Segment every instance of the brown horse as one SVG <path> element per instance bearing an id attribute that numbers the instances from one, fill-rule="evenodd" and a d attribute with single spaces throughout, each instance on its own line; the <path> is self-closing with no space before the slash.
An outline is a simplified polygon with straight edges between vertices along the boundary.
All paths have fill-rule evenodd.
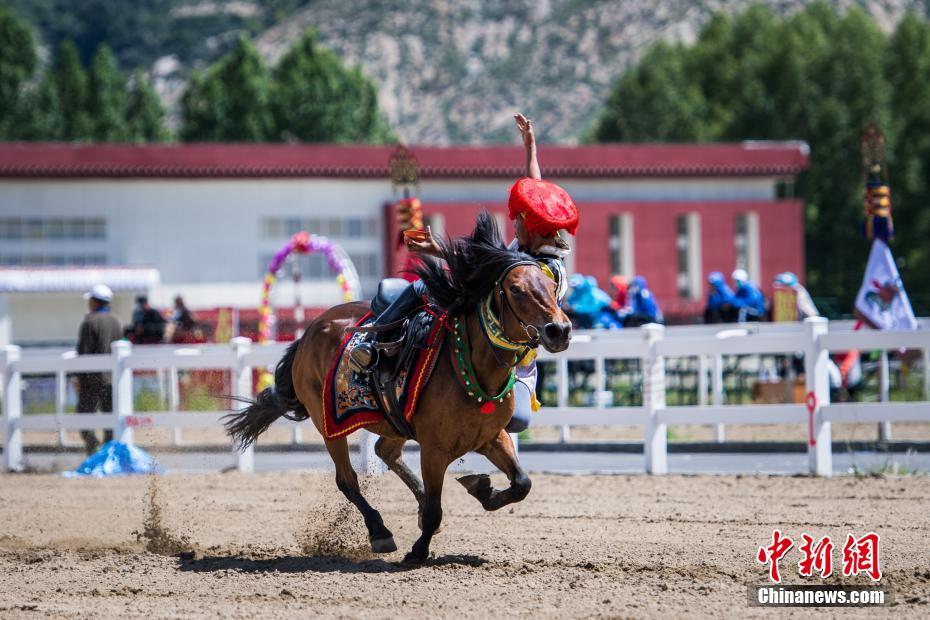
<path id="1" fill-rule="evenodd" d="M 571 333 L 570 323 L 558 305 L 555 284 L 530 256 L 506 249 L 494 218 L 483 212 L 471 236 L 440 244 L 448 270 L 437 260 L 427 258 L 417 271 L 427 288 L 431 302 L 451 316 L 462 318 L 475 377 L 486 394 L 498 395 L 507 383 L 521 353 L 512 351 L 516 344 L 526 347 L 522 352 L 540 345 L 553 352 L 567 349 Z M 419 503 L 421 535 L 403 561 L 420 563 L 428 557 L 430 540 L 439 528 L 442 514 L 441 494 L 445 473 L 450 463 L 469 452 L 479 452 L 509 477 L 509 489 L 493 489 L 487 475 L 470 475 L 458 480 L 489 511 L 525 499 L 532 483 L 519 464 L 512 441 L 504 428 L 513 414 L 514 400 L 512 392 L 488 405 L 466 390 L 453 365 L 450 338 L 444 337 L 435 370 L 423 391 L 411 424 L 415 440 L 420 444 L 422 481 L 401 460 L 405 440 L 386 420 L 366 427 L 380 436 L 375 452 L 410 489 Z M 290 346 L 275 370 L 275 389 L 265 389 L 245 410 L 228 416 L 226 430 L 242 447 L 250 444 L 279 417 L 311 420 L 323 435 L 323 382 L 343 342 L 345 331 L 369 311 L 368 304 L 356 302 L 330 308 L 311 323 L 302 338 Z M 373 552 L 385 553 L 397 550 L 392 534 L 385 526 L 381 516 L 362 496 L 345 437 L 324 441 L 336 467 L 336 485 L 362 513 Z M 479 315 L 481 304 L 490 300 L 491 317 L 499 322 L 495 342 L 510 343 L 511 347 L 496 349 Z"/>

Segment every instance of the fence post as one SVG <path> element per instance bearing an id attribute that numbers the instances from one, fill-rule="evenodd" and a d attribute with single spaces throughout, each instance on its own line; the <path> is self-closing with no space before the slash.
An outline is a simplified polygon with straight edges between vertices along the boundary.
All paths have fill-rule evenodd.
<path id="1" fill-rule="evenodd" d="M 569 383 L 568 360 L 562 357 L 556 358 L 557 386 L 557 404 L 558 408 L 563 409 L 568 406 L 569 396 Z M 560 443 L 566 443 L 570 441 L 570 425 L 562 425 L 560 432 Z"/>
<path id="2" fill-rule="evenodd" d="M 924 382 L 923 391 L 923 396 L 924 400 L 930 401 L 930 348 L 925 348 L 922 353 L 923 367 L 923 378 Z"/>
<path id="3" fill-rule="evenodd" d="M 712 405 L 717 406 L 723 405 L 723 362 L 722 355 L 714 353 L 712 361 Z M 715 427 L 715 438 L 716 442 L 721 443 L 725 441 L 725 428 L 723 424 L 717 424 Z"/>
<path id="4" fill-rule="evenodd" d="M 387 470 L 387 466 L 377 455 L 375 451 L 375 445 L 379 437 L 375 434 L 361 428 L 359 435 L 359 448 L 361 464 L 361 468 L 365 475 L 374 476 L 384 474 Z"/>
<path id="5" fill-rule="evenodd" d="M 2 464 L 2 472 L 21 471 L 23 467 L 22 432 L 18 423 L 22 413 L 22 395 L 21 374 L 15 367 L 21 356 L 21 347 L 13 345 L 9 345 L 0 350 L 0 368 L 3 383 L 2 404 L 3 410 L 2 420 L 4 436 L 4 450 Z"/>
<path id="6" fill-rule="evenodd" d="M 811 317 L 804 320 L 804 327 L 807 340 L 805 355 L 805 382 L 807 392 L 814 394 L 815 402 L 808 446 L 810 473 L 820 476 L 832 476 L 832 442 L 831 423 L 823 420 L 822 413 L 824 405 L 829 405 L 830 399 L 828 362 L 829 364 L 829 351 L 821 346 L 819 337 L 828 332 L 828 320 L 822 317 Z"/>
<path id="7" fill-rule="evenodd" d="M 232 337 L 231 344 L 235 357 L 235 365 L 231 368 L 232 390 L 234 398 L 253 399 L 252 378 L 252 369 L 246 362 L 246 356 L 251 350 L 251 340 L 246 337 Z M 252 473 L 254 469 L 254 443 L 238 453 L 237 462 L 237 470 L 244 473 Z M 245 407 L 244 403 L 238 401 L 233 406 L 234 410 Z"/>
<path id="8" fill-rule="evenodd" d="M 125 444 L 133 444 L 133 429 L 127 424 L 127 416 L 131 416 L 134 411 L 132 370 L 127 362 L 132 354 L 132 344 L 124 339 L 111 343 L 111 354 L 113 359 L 112 392 L 112 400 L 114 419 L 113 425 L 114 439 Z"/>
<path id="9" fill-rule="evenodd" d="M 57 435 L 58 448 L 64 447 L 65 441 L 65 432 L 62 426 L 62 419 L 65 412 L 67 397 L 67 383 L 68 379 L 65 371 L 58 371 L 56 374 L 56 404 L 55 408 L 56 420 L 58 426 Z"/>
<path id="10" fill-rule="evenodd" d="M 179 383 L 180 379 L 177 367 L 170 367 L 168 374 L 168 403 L 169 411 L 176 412 L 180 410 L 180 388 Z M 181 428 L 176 427 L 172 429 L 172 441 L 174 446 L 179 446 L 182 442 Z"/>
<path id="11" fill-rule="evenodd" d="M 643 406 L 647 416 L 645 428 L 644 449 L 646 472 L 652 474 L 667 474 L 667 425 L 658 423 L 658 415 L 665 409 L 665 377 L 664 358 L 657 354 L 656 345 L 664 336 L 664 326 L 656 324 L 648 324 L 641 327 L 646 344 L 647 350 L 642 360 L 643 382 Z"/>
<path id="12" fill-rule="evenodd" d="M 886 404 L 889 400 L 890 382 L 890 371 L 888 354 L 888 350 L 882 350 L 880 357 L 879 380 L 879 401 Z M 879 441 L 886 442 L 891 440 L 892 436 L 891 421 L 883 421 L 878 423 L 878 437 Z"/>
<path id="13" fill-rule="evenodd" d="M 698 356 L 698 406 L 707 406 L 708 379 L 708 367 L 707 356 L 702 354 Z"/>

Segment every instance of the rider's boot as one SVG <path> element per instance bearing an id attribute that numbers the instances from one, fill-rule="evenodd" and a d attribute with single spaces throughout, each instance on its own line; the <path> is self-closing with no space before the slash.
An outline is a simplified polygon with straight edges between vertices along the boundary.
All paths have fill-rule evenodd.
<path id="1" fill-rule="evenodd" d="M 404 319 L 416 308 L 422 304 L 421 293 L 416 286 L 411 285 L 404 289 L 393 303 L 379 315 L 371 326 L 382 326 Z M 373 341 L 365 340 L 350 351 L 350 360 L 353 367 L 358 371 L 363 372 L 371 369 L 377 360 L 378 354 Z M 374 340 L 378 339 L 378 332 L 374 333 Z"/>

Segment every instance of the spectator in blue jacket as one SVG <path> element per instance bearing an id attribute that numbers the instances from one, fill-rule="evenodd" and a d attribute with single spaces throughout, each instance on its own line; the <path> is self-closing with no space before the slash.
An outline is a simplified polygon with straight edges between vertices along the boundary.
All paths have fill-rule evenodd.
<path id="1" fill-rule="evenodd" d="M 722 273 L 718 271 L 709 273 L 708 282 L 710 289 L 704 315 L 704 321 L 709 324 L 714 323 L 735 322 L 737 318 L 737 311 L 734 305 L 734 294 L 732 290 L 727 284 Z"/>
<path id="2" fill-rule="evenodd" d="M 624 319 L 624 327 L 633 327 L 650 323 L 662 323 L 664 318 L 655 298 L 649 289 L 645 278 L 637 275 L 629 285 L 627 299 L 630 306 L 630 312 Z"/>
<path id="3" fill-rule="evenodd" d="M 735 269 L 731 275 L 736 289 L 733 304 L 738 313 L 738 322 L 764 320 L 765 310 L 765 298 L 757 285 L 749 280 L 748 274 L 745 269 Z"/>
<path id="4" fill-rule="evenodd" d="M 599 288 L 596 279 L 592 276 L 584 276 L 580 274 L 573 274 L 569 281 L 570 291 L 565 300 L 565 310 L 574 321 L 577 327 L 583 329 L 588 329 L 596 327 L 601 327 L 599 319 L 603 311 L 610 309 L 611 297 Z"/>

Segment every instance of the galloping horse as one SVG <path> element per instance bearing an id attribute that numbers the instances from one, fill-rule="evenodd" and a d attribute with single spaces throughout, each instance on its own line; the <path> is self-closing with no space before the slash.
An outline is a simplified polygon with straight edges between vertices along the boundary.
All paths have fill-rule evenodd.
<path id="1" fill-rule="evenodd" d="M 513 413 L 513 368 L 527 351 L 541 345 L 553 353 L 567 349 L 571 334 L 570 322 L 557 304 L 555 284 L 530 256 L 505 248 L 494 218 L 482 212 L 471 236 L 439 243 L 447 268 L 439 261 L 427 257 L 417 271 L 428 290 L 430 301 L 457 326 L 443 339 L 434 371 L 422 394 L 411 422 L 414 438 L 420 445 L 422 482 L 401 459 L 405 439 L 384 419 L 366 428 L 380 436 L 374 451 L 408 487 L 419 503 L 421 535 L 403 561 L 418 563 L 428 558 L 430 541 L 442 522 L 441 494 L 445 472 L 451 462 L 472 451 L 482 454 L 509 477 L 509 489 L 493 489 L 487 475 L 469 475 L 458 480 L 489 512 L 525 498 L 530 490 L 530 480 L 521 467 L 505 427 Z M 392 533 L 385 527 L 381 515 L 362 496 L 345 437 L 326 439 L 322 408 L 325 377 L 339 352 L 347 328 L 355 325 L 369 310 L 368 304 L 356 302 L 333 307 L 312 321 L 302 338 L 291 345 L 275 369 L 275 387 L 263 390 L 245 410 L 231 415 L 224 426 L 241 447 L 249 445 L 281 415 L 298 420 L 310 418 L 324 437 L 326 447 L 336 466 L 336 485 L 363 515 L 373 553 L 387 553 L 397 550 Z M 466 369 L 456 364 L 453 355 L 466 362 Z"/>

